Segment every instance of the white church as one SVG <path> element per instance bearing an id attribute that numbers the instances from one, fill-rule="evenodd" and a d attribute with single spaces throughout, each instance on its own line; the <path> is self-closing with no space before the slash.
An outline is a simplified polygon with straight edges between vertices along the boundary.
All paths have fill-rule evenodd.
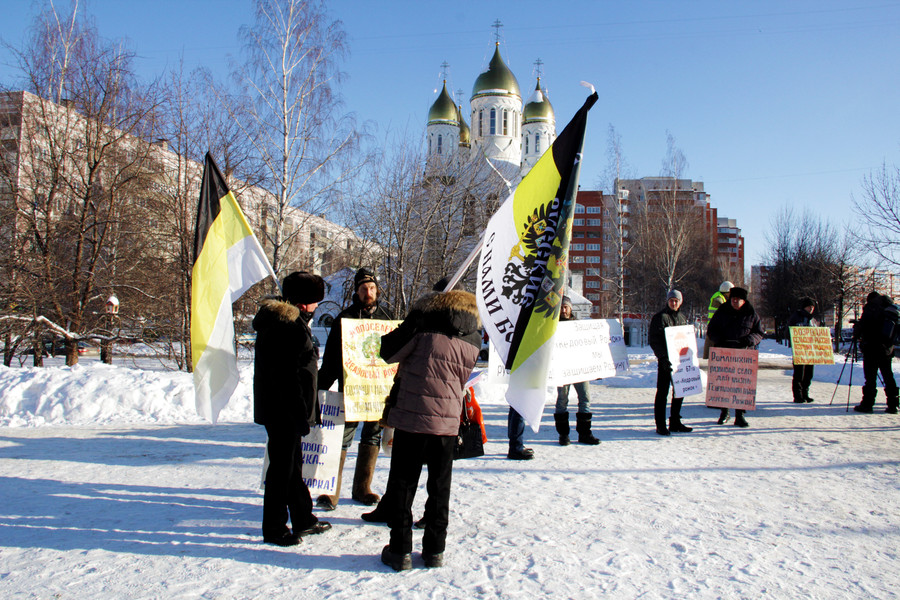
<path id="1" fill-rule="evenodd" d="M 487 69 L 476 78 L 472 91 L 469 115 L 471 126 L 466 123 L 461 106 L 457 106 L 447 89 L 446 78 L 438 97 L 429 110 L 426 131 L 428 161 L 431 166 L 453 160 L 468 160 L 483 156 L 491 166 L 513 185 L 534 165 L 556 138 L 555 115 L 545 89 L 541 89 L 541 78 L 538 74 L 534 90 L 524 105 L 517 79 L 501 57 L 498 41 L 492 58 Z"/>

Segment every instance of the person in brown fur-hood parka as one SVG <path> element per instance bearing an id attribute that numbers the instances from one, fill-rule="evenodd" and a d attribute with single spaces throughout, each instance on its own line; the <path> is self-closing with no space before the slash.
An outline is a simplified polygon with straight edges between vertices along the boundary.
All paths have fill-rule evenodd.
<path id="1" fill-rule="evenodd" d="M 381 356 L 389 363 L 399 363 L 396 401 L 388 413 L 387 424 L 395 428 L 386 497 L 394 504 L 389 509 L 390 542 L 382 552 L 382 561 L 398 571 L 411 568 L 412 534 L 412 506 L 423 464 L 428 468 L 426 513 L 428 517 L 423 539 L 422 556 L 426 567 L 442 566 L 448 522 L 453 457 L 463 408 L 465 384 L 475 365 L 481 345 L 480 323 L 474 294 L 454 290 L 427 296 L 417 303 L 413 327 L 405 322 L 397 330 L 382 337 Z"/>
<path id="2" fill-rule="evenodd" d="M 313 343 L 309 324 L 318 303 L 324 296 L 324 282 L 321 277 L 305 272 L 293 272 L 285 278 L 282 285 L 283 297 L 264 300 L 252 323 L 257 335 L 255 347 L 254 378 L 254 422 L 266 427 L 269 462 L 265 477 L 262 530 L 264 542 L 284 546 L 299 544 L 301 536 L 321 533 L 330 528 L 330 523 L 318 520 L 312 513 L 312 500 L 308 489 L 302 479 L 302 438 L 319 419 L 316 390 L 318 352 Z M 289 512 L 293 531 L 287 527 Z"/>

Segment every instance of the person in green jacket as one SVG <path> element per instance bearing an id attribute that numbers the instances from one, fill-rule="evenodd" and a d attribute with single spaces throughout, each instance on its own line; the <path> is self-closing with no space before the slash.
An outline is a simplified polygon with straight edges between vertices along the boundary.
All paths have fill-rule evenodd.
<path id="1" fill-rule="evenodd" d="M 713 316 L 720 306 L 728 302 L 731 290 L 734 286 L 732 282 L 725 280 L 720 286 L 718 291 L 711 297 L 708 309 L 708 318 L 707 323 L 712 320 Z M 708 341 L 708 335 L 704 342 L 703 356 L 704 360 L 709 358 L 709 348 L 711 347 Z"/>

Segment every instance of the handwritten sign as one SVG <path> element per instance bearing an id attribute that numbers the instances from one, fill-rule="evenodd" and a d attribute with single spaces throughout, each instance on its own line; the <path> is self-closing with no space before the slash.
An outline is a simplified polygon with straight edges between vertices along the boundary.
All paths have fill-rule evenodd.
<path id="1" fill-rule="evenodd" d="M 629 371 L 628 357 L 621 326 L 616 319 L 587 319 L 560 322 L 554 335 L 548 382 L 548 386 L 557 387 L 568 384 L 615 376 Z M 488 369 L 488 383 L 493 384 L 508 384 L 508 372 L 491 344 Z"/>
<path id="2" fill-rule="evenodd" d="M 793 364 L 798 365 L 834 365 L 834 353 L 829 329 L 825 327 L 789 327 L 793 353 Z"/>
<path id="3" fill-rule="evenodd" d="M 313 497 L 322 494 L 334 495 L 336 492 L 344 425 L 344 415 L 342 393 L 322 390 L 318 392 L 322 424 L 311 427 L 309 434 L 303 437 L 301 443 L 303 460 L 302 469 L 302 477 Z M 266 449 L 263 464 L 261 490 L 265 488 L 265 479 L 269 463 L 268 449 Z"/>
<path id="4" fill-rule="evenodd" d="M 696 334 L 693 325 L 669 327 L 664 329 L 669 360 L 675 369 L 671 376 L 675 392 L 675 397 L 682 397 L 700 394 L 704 391 L 699 364 L 699 358 L 697 353 Z"/>
<path id="5" fill-rule="evenodd" d="M 393 330 L 399 325 L 400 321 L 365 319 L 342 319 L 341 323 L 343 368 L 344 374 L 344 403 L 345 417 L 347 421 L 376 421 L 380 419 L 397 370 L 398 364 L 387 365 L 380 356 L 381 337 Z"/>
<path id="6" fill-rule="evenodd" d="M 757 385 L 758 361 L 758 351 L 742 349 L 711 348 L 709 358 L 706 406 L 717 408 L 730 408 L 746 410 L 754 410 Z"/>

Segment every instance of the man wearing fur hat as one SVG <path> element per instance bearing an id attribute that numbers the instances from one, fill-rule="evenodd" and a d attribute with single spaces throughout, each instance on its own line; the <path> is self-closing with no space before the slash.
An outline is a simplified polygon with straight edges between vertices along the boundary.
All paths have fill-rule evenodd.
<path id="1" fill-rule="evenodd" d="M 354 278 L 354 292 L 351 305 L 338 314 L 333 322 L 324 351 L 322 365 L 318 375 L 318 389 L 327 390 L 337 380 L 340 392 L 344 391 L 341 319 L 365 319 L 392 320 L 393 314 L 379 304 L 379 289 L 375 275 L 372 271 L 366 268 L 360 268 Z M 352 490 L 352 499 L 370 507 L 378 502 L 379 496 L 370 490 L 381 441 L 381 427 L 377 421 L 368 421 L 363 423 Z M 335 510 L 339 500 L 344 462 L 358 427 L 359 422 L 346 422 L 345 426 L 336 489 L 334 495 L 320 495 L 316 502 L 318 507 L 327 510 Z"/>
<path id="2" fill-rule="evenodd" d="M 665 328 L 679 326 L 688 325 L 687 319 L 679 310 L 683 300 L 681 292 L 677 290 L 670 290 L 667 295 L 666 307 L 654 315 L 649 323 L 648 340 L 658 362 L 657 389 L 654 404 L 654 415 L 657 434 L 667 436 L 672 432 L 691 432 L 692 428 L 682 424 L 680 412 L 683 402 L 683 397 L 672 397 L 671 410 L 668 428 L 666 424 L 665 414 L 669 390 L 672 386 L 672 365 L 669 359 L 665 332 Z"/>
<path id="3" fill-rule="evenodd" d="M 719 347 L 741 349 L 755 349 L 762 340 L 764 333 L 761 326 L 760 319 L 751 304 L 747 301 L 748 292 L 745 288 L 733 287 L 730 292 L 728 302 L 720 306 L 709 323 L 707 336 L 711 347 Z M 734 425 L 738 427 L 749 427 L 748 423 L 744 417 L 745 410 L 736 409 Z M 729 408 L 722 408 L 717 424 L 724 424 L 729 416 Z"/>
<path id="4" fill-rule="evenodd" d="M 814 401 L 809 396 L 809 389 L 813 375 L 814 365 L 801 365 L 793 364 L 792 391 L 794 403 L 809 403 Z M 800 307 L 789 318 L 787 322 L 788 327 L 819 327 L 819 322 L 813 316 L 815 309 L 815 303 L 811 298 L 805 297 L 800 300 Z"/>
<path id="5" fill-rule="evenodd" d="M 285 278 L 282 285 L 283 297 L 264 300 L 251 325 L 257 333 L 254 369 L 254 422 L 265 426 L 268 437 L 269 466 L 266 470 L 262 526 L 264 542 L 284 546 L 299 545 L 302 536 L 321 533 L 331 528 L 328 522 L 318 520 L 312 513 L 313 504 L 309 491 L 302 478 L 302 438 L 319 419 L 316 388 L 318 352 L 313 343 L 309 323 L 318 304 L 324 296 L 324 282 L 321 277 L 307 272 L 293 272 Z M 294 530 L 287 527 L 289 517 Z"/>

